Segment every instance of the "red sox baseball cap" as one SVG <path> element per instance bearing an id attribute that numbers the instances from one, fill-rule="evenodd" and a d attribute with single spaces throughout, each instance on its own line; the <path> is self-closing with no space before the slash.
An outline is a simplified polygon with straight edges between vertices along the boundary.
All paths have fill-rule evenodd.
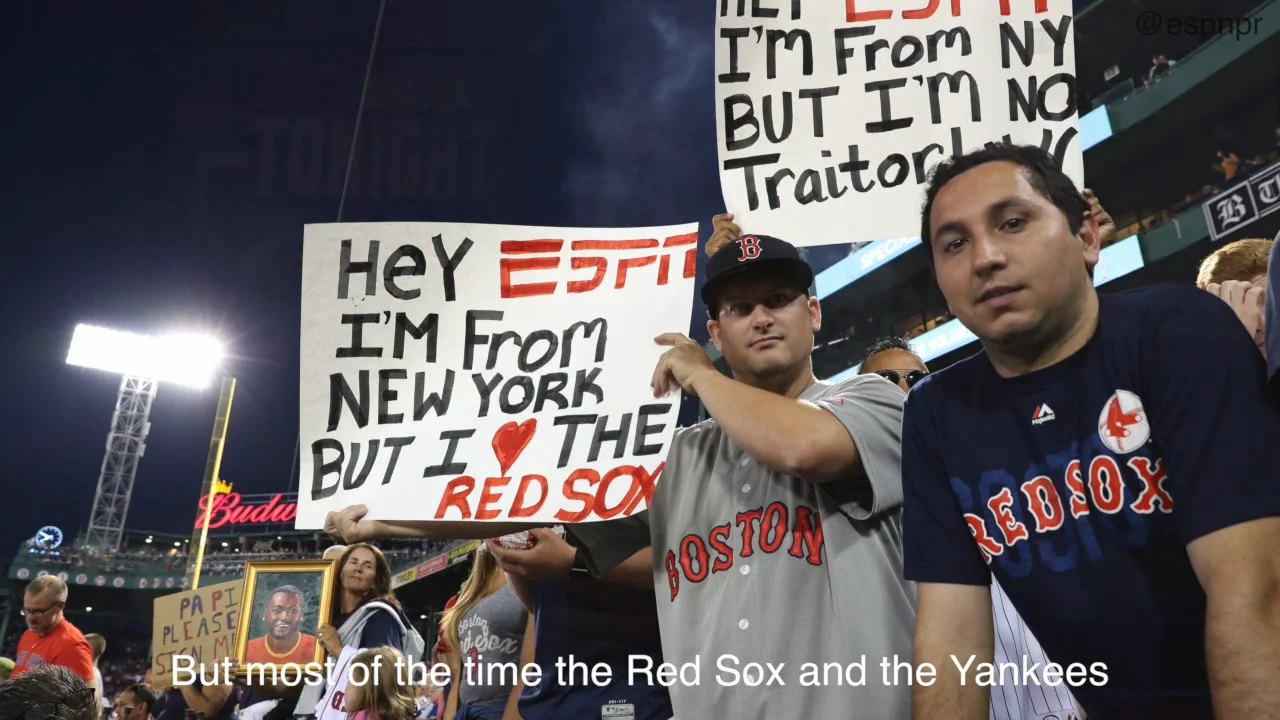
<path id="1" fill-rule="evenodd" d="M 764 235 L 744 235 L 725 246 L 708 259 L 704 272 L 706 280 L 701 290 L 701 296 L 711 317 L 715 317 L 718 312 L 719 294 L 726 281 L 749 270 L 764 267 L 776 268 L 783 272 L 790 273 L 799 287 L 807 291 L 814 279 L 814 273 L 793 245 L 775 237 Z"/>

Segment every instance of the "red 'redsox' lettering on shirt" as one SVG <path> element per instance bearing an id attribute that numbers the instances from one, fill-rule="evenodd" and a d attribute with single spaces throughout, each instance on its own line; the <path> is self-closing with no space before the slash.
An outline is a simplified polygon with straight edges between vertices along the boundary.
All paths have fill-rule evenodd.
<path id="1" fill-rule="evenodd" d="M 1030 531 L 1041 534 L 1059 530 L 1064 524 L 1067 511 L 1074 518 L 1080 518 L 1094 511 L 1110 515 L 1120 513 L 1126 505 L 1126 489 L 1129 509 L 1140 514 L 1171 513 L 1176 503 L 1165 486 L 1168 478 L 1162 460 L 1138 456 L 1130 458 L 1125 464 L 1139 481 L 1126 485 L 1120 462 L 1110 455 L 1097 455 L 1090 461 L 1087 471 L 1082 471 L 1082 461 L 1074 459 L 1067 464 L 1064 481 L 1070 494 L 1066 505 L 1057 487 L 1048 476 L 1037 476 L 1021 484 L 1017 494 L 1003 486 L 987 499 L 985 507 L 991 519 L 972 512 L 963 514 L 966 524 L 984 560 L 990 564 L 993 558 L 1002 555 L 1005 549 L 1030 538 Z M 1031 526 L 1017 520 L 1013 510 L 1017 502 L 1033 520 Z"/>
<path id="2" fill-rule="evenodd" d="M 566 241 L 560 239 L 503 241 L 500 247 L 502 256 L 500 263 L 501 298 L 518 298 L 563 293 L 574 294 L 589 293 L 602 287 L 609 272 L 611 253 L 652 249 L 655 253 L 616 259 L 612 289 L 623 289 L 631 277 L 630 272 L 658 263 L 654 285 L 665 286 L 670 279 L 672 257 L 683 253 L 681 276 L 686 279 L 696 276 L 697 256 L 697 233 L 667 237 L 662 241 L 655 239 L 614 240 L 579 240 L 571 242 L 570 270 L 591 270 L 591 274 L 561 283 L 548 274 L 547 281 L 516 283 L 513 277 L 518 272 L 559 270 L 564 259 L 559 255 Z"/>
<path id="3" fill-rule="evenodd" d="M 706 537 L 693 533 L 682 538 L 677 548 L 667 550 L 664 562 L 672 601 L 679 595 L 682 580 L 697 584 L 716 574 L 730 570 L 735 564 L 735 557 L 748 558 L 759 552 L 770 555 L 786 548 L 787 555 L 815 566 L 822 566 L 824 541 L 820 515 L 815 509 L 799 505 L 792 511 L 782 502 L 774 502 L 767 506 L 737 513 L 734 522 L 715 526 Z M 735 526 L 737 530 L 737 543 L 733 538 Z"/>

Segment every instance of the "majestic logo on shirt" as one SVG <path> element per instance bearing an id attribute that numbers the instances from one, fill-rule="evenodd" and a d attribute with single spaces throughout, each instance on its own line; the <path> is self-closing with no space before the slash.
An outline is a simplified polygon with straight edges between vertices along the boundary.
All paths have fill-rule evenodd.
<path id="1" fill-rule="evenodd" d="M 1141 399 L 1133 393 L 1125 390 L 1117 390 L 1105 404 L 1099 418 L 1099 433 L 1103 443 L 1109 449 L 1118 454 L 1126 454 L 1131 453 L 1146 443 L 1150 436 L 1150 429 Z"/>
<path id="2" fill-rule="evenodd" d="M 1046 404 L 1040 404 L 1033 413 L 1032 425 L 1039 425 L 1057 418 L 1051 407 Z"/>
<path id="3" fill-rule="evenodd" d="M 792 513 L 782 502 L 774 502 L 769 505 L 737 513 L 734 523 L 727 523 L 714 527 L 705 539 L 699 534 L 689 534 L 682 539 L 677 550 L 667 549 L 665 560 L 671 599 L 673 603 L 681 589 L 681 578 L 697 585 L 712 575 L 731 570 L 735 562 L 734 545 L 730 544 L 736 523 L 738 558 L 750 558 L 758 551 L 764 554 L 773 554 L 785 548 L 788 555 L 816 566 L 822 566 L 824 541 L 820 513 L 806 506 L 797 506 Z M 713 561 L 708 548 L 718 553 Z"/>

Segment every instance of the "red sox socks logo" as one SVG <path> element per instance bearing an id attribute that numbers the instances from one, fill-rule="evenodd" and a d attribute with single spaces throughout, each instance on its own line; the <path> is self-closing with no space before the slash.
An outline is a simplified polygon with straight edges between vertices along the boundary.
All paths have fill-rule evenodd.
<path id="1" fill-rule="evenodd" d="M 734 550 L 730 543 L 733 525 L 738 527 L 738 557 L 750 558 L 758 551 L 765 554 L 773 554 L 786 546 L 787 535 L 792 536 L 787 554 L 815 566 L 822 566 L 824 541 L 820 514 L 809 507 L 797 506 L 791 514 L 783 503 L 775 502 L 767 506 L 737 513 L 735 521 L 714 527 L 705 539 L 699 534 L 686 535 L 680 542 L 678 550 L 666 551 L 665 562 L 672 602 L 676 599 L 683 579 L 698 585 L 710 575 L 730 570 L 735 562 Z M 708 548 L 718 553 L 713 561 Z"/>
<path id="2" fill-rule="evenodd" d="M 760 254 L 759 239 L 754 236 L 746 236 L 739 239 L 738 242 L 742 255 L 737 259 L 741 262 L 757 258 Z"/>
<path id="3" fill-rule="evenodd" d="M 1150 436 L 1150 429 L 1146 414 L 1139 397 L 1134 393 L 1124 390 L 1117 390 L 1104 406 L 1099 419 L 1099 434 L 1104 444 L 1114 452 L 1122 454 L 1130 453 L 1145 444 Z"/>

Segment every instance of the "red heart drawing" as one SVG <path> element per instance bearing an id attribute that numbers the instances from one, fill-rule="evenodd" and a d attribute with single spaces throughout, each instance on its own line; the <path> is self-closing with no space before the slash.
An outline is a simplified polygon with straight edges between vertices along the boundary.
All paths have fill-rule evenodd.
<path id="1" fill-rule="evenodd" d="M 505 477 L 507 472 L 531 441 L 536 431 L 536 418 L 532 418 L 522 423 L 508 422 L 497 430 L 492 441 L 492 446 L 501 468 L 501 476 Z"/>

